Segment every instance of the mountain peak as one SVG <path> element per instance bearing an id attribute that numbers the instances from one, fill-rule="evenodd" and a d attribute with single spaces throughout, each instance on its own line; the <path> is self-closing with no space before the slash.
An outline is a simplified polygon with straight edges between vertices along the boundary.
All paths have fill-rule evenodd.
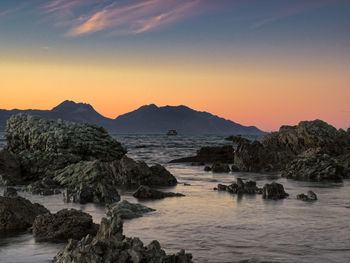
<path id="1" fill-rule="evenodd" d="M 52 111 L 57 112 L 75 112 L 94 111 L 93 107 L 89 104 L 83 103 L 77 103 L 73 101 L 67 100 L 64 101 L 52 109 Z"/>

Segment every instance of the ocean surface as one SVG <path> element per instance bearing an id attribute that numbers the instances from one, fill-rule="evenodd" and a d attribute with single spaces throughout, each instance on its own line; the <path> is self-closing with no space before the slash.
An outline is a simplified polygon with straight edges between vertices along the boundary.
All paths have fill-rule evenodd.
<path id="1" fill-rule="evenodd" d="M 169 254 L 184 248 L 188 252 L 193 254 L 194 262 L 308 262 L 350 262 L 350 181 L 346 180 L 342 183 L 323 183 L 299 182 L 282 178 L 277 174 L 230 173 L 218 174 L 203 171 L 204 166 L 193 166 L 185 164 L 166 164 L 173 159 L 193 155 L 202 146 L 226 145 L 231 143 L 224 140 L 224 136 L 177 136 L 169 137 L 161 135 L 114 135 L 128 150 L 128 156 L 138 160 L 143 160 L 149 164 L 161 163 L 179 180 L 178 186 L 162 189 L 185 194 L 185 197 L 169 198 L 162 200 L 140 202 L 132 196 L 132 192 L 121 191 L 122 199 L 143 204 L 157 210 L 137 219 L 126 220 L 124 224 L 124 235 L 138 237 L 146 244 L 156 239 Z M 50 262 L 63 245 L 36 241 L 31 234 L 24 233 L 0 238 L 0 263 Z M 266 183 L 276 181 L 283 184 L 286 191 L 290 194 L 289 198 L 279 201 L 263 200 L 261 195 L 240 197 L 224 192 L 217 192 L 212 189 L 219 183 L 229 184 L 238 178 L 255 180 L 260 188 Z M 84 205 L 64 203 L 61 195 L 44 197 L 21 192 L 22 196 L 44 205 L 53 212 L 69 207 L 78 208 L 91 214 L 97 224 L 105 214 L 104 207 L 91 204 Z M 318 202 L 304 202 L 295 199 L 297 194 L 309 191 L 314 191 L 318 196 Z M 0 149 L 6 142 L 2 133 L 0 135 Z M 0 194 L 4 191 L 0 187 Z M 185 187 L 184 183 L 191 185 Z"/>

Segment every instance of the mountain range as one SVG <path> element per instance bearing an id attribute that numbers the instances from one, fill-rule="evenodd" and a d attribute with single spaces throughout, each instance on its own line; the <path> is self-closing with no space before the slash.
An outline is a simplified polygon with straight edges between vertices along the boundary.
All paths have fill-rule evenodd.
<path id="1" fill-rule="evenodd" d="M 234 122 L 211 114 L 207 112 L 202 112 L 194 110 L 186 106 L 169 106 L 159 107 L 154 104 L 145 105 L 131 112 L 121 115 L 114 119 L 107 118 L 98 113 L 91 105 L 83 103 L 77 103 L 67 100 L 50 110 L 20 110 L 16 109 L 10 110 L 0 110 L 0 131 L 4 131 L 6 127 L 6 121 L 13 115 L 21 112 L 44 117 L 48 119 L 61 119 L 76 122 L 86 122 L 102 126 L 111 132 L 118 133 L 145 134 L 163 134 L 171 129 L 175 129 L 181 134 L 262 134 L 264 132 L 254 126 L 244 126 Z"/>

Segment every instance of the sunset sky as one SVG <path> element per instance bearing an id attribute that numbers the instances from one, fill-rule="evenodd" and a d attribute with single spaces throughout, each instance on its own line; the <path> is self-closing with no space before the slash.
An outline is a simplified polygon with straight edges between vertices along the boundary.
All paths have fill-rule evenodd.
<path id="1" fill-rule="evenodd" d="M 100 114 L 113 118 L 145 104 L 170 105 L 185 105 L 197 110 L 206 111 L 245 125 L 254 125 L 266 131 L 276 130 L 283 124 L 296 124 L 302 120 L 322 119 L 339 128 L 350 128 L 350 1 L 325 0 L 138 0 L 0 0 L 0 109 L 7 109 L 50 109 L 66 99 L 92 104 Z"/>

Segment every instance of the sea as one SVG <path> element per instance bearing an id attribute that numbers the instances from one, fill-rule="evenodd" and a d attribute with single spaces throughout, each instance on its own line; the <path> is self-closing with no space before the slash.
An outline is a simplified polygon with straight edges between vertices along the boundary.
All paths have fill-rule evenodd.
<path id="1" fill-rule="evenodd" d="M 158 240 L 167 253 L 173 253 L 183 249 L 192 254 L 194 262 L 244 262 L 248 263 L 269 262 L 302 262 L 309 263 L 350 262 L 350 180 L 346 180 L 342 183 L 332 183 L 302 182 L 281 178 L 279 174 L 262 174 L 235 172 L 218 174 L 204 171 L 203 166 L 193 166 L 189 164 L 168 164 L 169 161 L 176 158 L 194 155 L 200 147 L 226 145 L 232 144 L 219 135 L 180 135 L 176 136 L 156 135 L 112 135 L 127 148 L 129 157 L 151 164 L 159 163 L 165 166 L 177 179 L 179 183 L 174 187 L 165 188 L 161 190 L 181 193 L 186 196 L 153 201 L 139 201 L 132 196 L 132 191 L 120 191 L 122 199 L 148 206 L 157 210 L 136 219 L 124 221 L 124 235 L 131 237 L 139 237 L 145 245 L 154 240 Z M 0 263 L 39 263 L 50 262 L 64 244 L 60 244 L 36 241 L 30 233 L 22 233 L 10 236 L 0 236 Z M 238 196 L 225 192 L 214 191 L 213 188 L 219 184 L 229 184 L 239 178 L 256 181 L 259 187 L 274 181 L 283 184 L 286 192 L 290 194 L 289 198 L 277 201 L 263 200 L 261 195 Z M 82 205 L 78 204 L 64 203 L 61 195 L 45 196 L 32 195 L 20 190 L 20 195 L 45 206 L 53 213 L 64 208 L 75 208 L 91 214 L 96 224 L 105 216 L 105 207 L 99 205 L 91 204 Z M 304 202 L 296 199 L 296 194 L 305 193 L 310 189 L 318 195 L 318 202 Z M 0 148 L 7 143 L 2 132 L 0 138 Z M 259 136 L 250 139 L 261 139 Z M 1 195 L 4 188 L 0 188 Z"/>

